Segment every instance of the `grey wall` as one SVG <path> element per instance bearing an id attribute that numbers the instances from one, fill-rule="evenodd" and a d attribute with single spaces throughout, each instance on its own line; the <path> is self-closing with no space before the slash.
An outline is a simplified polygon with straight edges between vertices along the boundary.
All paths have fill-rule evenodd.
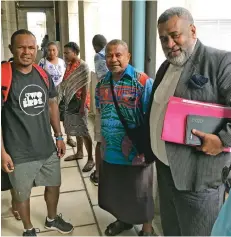
<path id="1" fill-rule="evenodd" d="M 1 54 L 1 60 L 7 60 L 12 56 L 8 48 L 9 43 L 10 45 L 10 40 L 11 36 L 17 29 L 16 13 L 15 6 L 15 2 L 11 1 L 1 1 L 1 15 L 2 39 L 2 48 L 4 52 L 4 53 Z"/>

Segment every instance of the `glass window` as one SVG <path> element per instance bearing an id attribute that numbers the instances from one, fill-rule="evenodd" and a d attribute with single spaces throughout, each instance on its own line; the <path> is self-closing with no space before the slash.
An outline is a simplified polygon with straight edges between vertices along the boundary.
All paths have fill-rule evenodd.
<path id="1" fill-rule="evenodd" d="M 168 0 L 159 0 L 158 3 L 158 17 L 167 9 L 171 7 L 177 7 L 175 6 L 183 7 L 187 8 L 192 14 L 194 19 L 197 30 L 197 35 L 201 42 L 206 45 L 212 47 L 224 50 L 231 51 L 231 13 L 230 15 L 231 1 L 229 0 L 218 0 L 220 1 L 212 0 L 174 0 L 176 1 Z M 157 43 L 156 68 L 158 69 L 161 64 L 165 59 L 161 46 L 159 39 L 158 32 L 157 33 Z"/>
<path id="2" fill-rule="evenodd" d="M 28 30 L 32 32 L 35 36 L 37 41 L 37 45 L 41 48 L 41 45 L 43 37 L 47 34 L 46 23 L 46 14 L 43 12 L 27 12 L 27 18 Z"/>

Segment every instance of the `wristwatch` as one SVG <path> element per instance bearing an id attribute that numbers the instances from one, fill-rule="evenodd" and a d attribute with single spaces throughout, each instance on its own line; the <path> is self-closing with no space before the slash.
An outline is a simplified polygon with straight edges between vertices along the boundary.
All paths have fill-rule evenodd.
<path id="1" fill-rule="evenodd" d="M 60 140 L 64 140 L 63 137 L 62 133 L 55 133 L 54 136 L 56 139 L 56 141 Z"/>

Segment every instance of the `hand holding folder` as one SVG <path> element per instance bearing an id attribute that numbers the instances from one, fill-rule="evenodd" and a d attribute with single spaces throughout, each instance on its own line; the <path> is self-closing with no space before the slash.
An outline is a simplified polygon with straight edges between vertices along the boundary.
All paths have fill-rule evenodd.
<path id="1" fill-rule="evenodd" d="M 200 139 L 201 139 L 201 145 L 196 148 L 196 149 L 205 153 L 208 155 L 217 155 L 223 151 L 224 149 L 223 145 L 219 137 L 216 135 L 208 133 L 204 133 L 204 132 L 193 129 L 191 133 Z"/>
<path id="2" fill-rule="evenodd" d="M 200 116 L 204 118 L 206 117 L 211 120 L 213 120 L 212 125 L 216 119 L 217 121 L 228 118 L 231 119 L 231 107 L 226 107 L 222 105 L 202 102 L 189 100 L 181 98 L 175 97 L 170 97 L 167 107 L 166 113 L 165 115 L 161 139 L 165 141 L 174 143 L 197 146 L 202 143 L 192 143 L 194 142 L 189 143 L 188 140 L 189 136 L 187 136 L 187 119 L 191 116 Z M 213 127 L 211 126 L 207 126 L 209 121 L 205 122 L 204 121 L 204 125 L 200 127 L 193 127 L 190 129 L 188 129 L 190 136 L 193 135 L 194 136 L 191 132 L 193 128 L 201 131 L 207 133 L 212 133 L 206 130 L 202 131 L 207 127 Z M 222 150 L 226 152 L 231 152 L 231 148 L 227 147 Z M 201 140 L 197 136 L 197 142 Z"/>

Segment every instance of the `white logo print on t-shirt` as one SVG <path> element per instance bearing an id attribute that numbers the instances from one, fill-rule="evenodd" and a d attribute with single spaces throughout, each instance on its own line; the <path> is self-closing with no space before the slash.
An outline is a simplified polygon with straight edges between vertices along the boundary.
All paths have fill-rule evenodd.
<path id="1" fill-rule="evenodd" d="M 25 87 L 21 92 L 19 97 L 19 101 L 20 107 L 24 113 L 31 116 L 35 116 L 38 115 L 43 112 L 45 107 L 46 101 L 46 94 L 43 88 L 37 85 L 33 84 Z"/>

